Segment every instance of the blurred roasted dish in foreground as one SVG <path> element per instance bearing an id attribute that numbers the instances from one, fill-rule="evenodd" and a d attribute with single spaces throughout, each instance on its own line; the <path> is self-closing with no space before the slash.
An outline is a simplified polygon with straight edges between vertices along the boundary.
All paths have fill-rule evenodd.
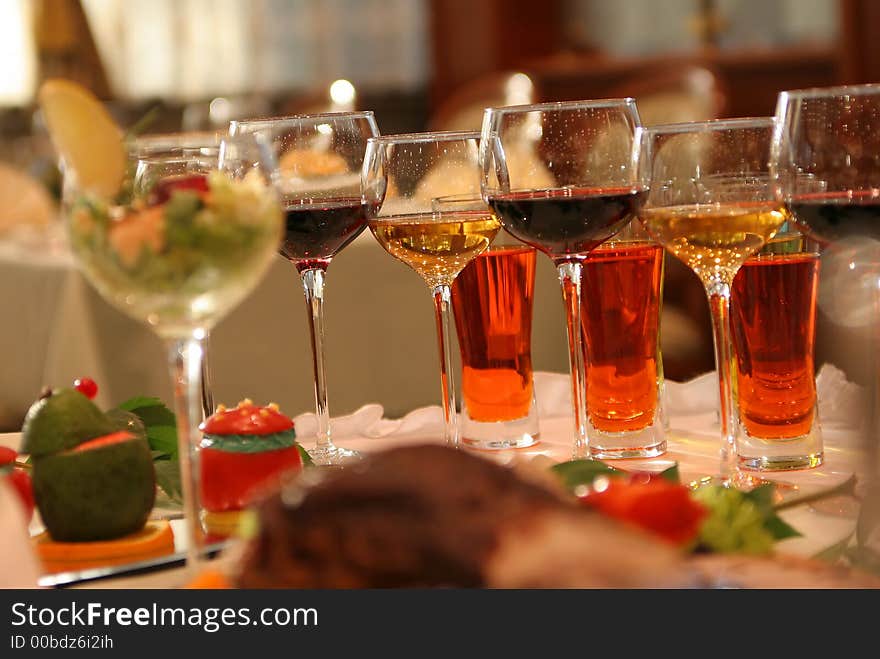
<path id="1" fill-rule="evenodd" d="M 811 561 L 723 556 L 694 558 L 661 541 L 588 508 L 529 472 L 507 468 L 466 452 L 428 445 L 388 450 L 368 457 L 363 463 L 343 471 L 306 470 L 297 481 L 263 503 L 259 511 L 259 531 L 246 544 L 232 581 L 239 588 L 322 588 L 471 587 L 510 588 L 667 588 L 738 587 L 880 587 L 880 580 Z"/>

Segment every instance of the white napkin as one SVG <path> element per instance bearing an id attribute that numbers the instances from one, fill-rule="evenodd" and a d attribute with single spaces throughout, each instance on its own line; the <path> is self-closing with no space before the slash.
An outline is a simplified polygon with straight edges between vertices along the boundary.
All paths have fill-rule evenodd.
<path id="1" fill-rule="evenodd" d="M 664 385 L 666 397 L 667 414 L 671 416 L 676 415 L 688 415 L 706 413 L 716 411 L 719 405 L 719 388 L 717 371 L 710 371 L 685 382 L 665 381 Z"/>
<path id="2" fill-rule="evenodd" d="M 357 437 L 377 438 L 434 430 L 442 431 L 443 423 L 442 409 L 438 406 L 429 406 L 415 409 L 400 419 L 385 419 L 383 405 L 372 403 L 363 406 L 349 415 L 331 418 L 331 433 L 334 438 Z M 304 413 L 294 418 L 297 436 L 301 438 L 310 438 L 315 435 L 317 428 L 315 413 Z"/>
<path id="3" fill-rule="evenodd" d="M 537 371 L 533 376 L 538 417 L 545 418 L 571 415 L 572 411 L 571 404 L 571 379 L 569 374 Z"/>
<path id="4" fill-rule="evenodd" d="M 831 364 L 826 364 L 821 367 L 816 379 L 819 419 L 823 426 L 837 426 L 845 428 L 857 429 L 862 428 L 867 421 L 865 411 L 867 407 L 866 393 L 864 387 L 848 381 L 843 371 Z"/>
<path id="5" fill-rule="evenodd" d="M 399 419 L 384 419 L 384 407 L 377 403 L 363 405 L 352 414 L 331 419 L 331 432 L 335 438 L 358 437 L 373 438 L 442 432 L 443 424 L 442 408 L 437 405 L 418 408 Z M 823 424 L 846 428 L 858 428 L 864 417 L 864 391 L 862 387 L 847 381 L 844 373 L 832 365 L 825 364 L 817 375 L 817 391 L 820 418 Z M 666 380 L 665 385 L 666 406 L 668 416 L 683 416 L 712 413 L 718 410 L 718 374 L 712 371 L 682 383 Z M 570 376 L 566 373 L 534 372 L 535 395 L 539 419 L 567 416 L 571 414 Z M 305 413 L 295 417 L 297 437 L 312 438 L 316 431 L 315 413 Z"/>
<path id="6" fill-rule="evenodd" d="M 858 428 L 864 418 L 865 400 L 864 388 L 847 380 L 845 374 L 834 365 L 826 364 L 820 368 L 816 380 L 819 414 L 822 423 Z M 718 372 L 710 371 L 685 382 L 664 381 L 667 413 L 671 416 L 704 414 L 716 412 L 718 408 Z M 539 418 L 569 415 L 571 411 L 570 378 L 568 374 L 545 372 L 535 372 L 534 380 Z"/>
<path id="7" fill-rule="evenodd" d="M 671 415 L 684 415 L 710 412 L 717 409 L 718 386 L 716 372 L 709 372 L 683 383 L 665 381 L 667 413 Z M 565 416 L 571 414 L 571 391 L 570 375 L 547 372 L 535 372 L 534 379 L 537 405 L 539 418 Z"/>

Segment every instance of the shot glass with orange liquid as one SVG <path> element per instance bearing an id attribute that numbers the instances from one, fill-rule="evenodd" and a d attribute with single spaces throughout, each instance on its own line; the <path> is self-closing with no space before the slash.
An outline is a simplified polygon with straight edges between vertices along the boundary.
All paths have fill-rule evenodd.
<path id="1" fill-rule="evenodd" d="M 537 443 L 539 435 L 531 355 L 531 333 L 536 261 L 536 250 L 502 231 L 498 233 L 489 249 L 478 256 L 460 273 L 452 287 L 452 304 L 462 363 L 462 383 L 461 438 L 464 445 L 474 448 L 491 450 L 528 447 Z M 487 204 L 477 197 L 454 196 L 435 199 L 435 205 L 460 207 Z"/>
<path id="2" fill-rule="evenodd" d="M 590 253 L 582 266 L 582 327 L 587 375 L 587 402 L 588 432 L 592 458 L 608 459 L 658 456 L 666 451 L 665 433 L 667 422 L 664 400 L 662 360 L 659 343 L 660 312 L 662 303 L 663 248 L 652 240 L 637 222 L 633 222 L 619 234 Z"/>
<path id="3" fill-rule="evenodd" d="M 731 299 L 731 321 L 736 364 L 736 381 L 738 396 L 739 430 L 737 441 L 738 464 L 743 468 L 761 471 L 800 469 L 818 466 L 823 463 L 823 443 L 818 419 L 814 364 L 816 310 L 819 270 L 818 245 L 787 226 L 757 254 L 746 261 L 734 280 Z"/>

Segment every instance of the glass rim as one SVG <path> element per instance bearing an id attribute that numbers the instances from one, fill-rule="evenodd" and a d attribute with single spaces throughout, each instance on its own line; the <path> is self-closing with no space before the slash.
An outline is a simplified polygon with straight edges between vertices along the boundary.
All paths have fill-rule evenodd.
<path id="1" fill-rule="evenodd" d="M 131 141 L 132 150 L 137 150 L 141 148 L 160 147 L 167 145 L 171 148 L 185 148 L 191 144 L 196 146 L 213 144 L 218 144 L 221 140 L 239 137 L 226 134 L 221 128 L 215 131 L 205 130 L 170 132 L 156 133 L 139 135 Z"/>
<path id="2" fill-rule="evenodd" d="M 363 118 L 368 119 L 375 125 L 375 113 L 371 110 L 363 110 L 359 111 L 340 111 L 316 113 L 307 113 L 295 114 L 273 117 L 260 117 L 251 119 L 237 120 L 229 120 L 229 131 L 231 132 L 234 127 L 246 127 L 269 128 L 275 125 L 290 124 L 300 123 L 309 120 L 332 119 L 350 118 L 355 119 Z"/>
<path id="3" fill-rule="evenodd" d="M 676 134 L 692 132 L 705 132 L 754 128 L 766 128 L 773 129 L 776 125 L 776 119 L 772 116 L 762 116 L 760 117 L 741 117 L 725 119 L 715 119 L 691 122 L 671 123 L 640 127 L 641 132 L 648 135 L 661 134 Z"/>
<path id="4" fill-rule="evenodd" d="M 865 83 L 867 84 L 849 85 L 840 85 L 828 87 L 812 87 L 788 90 L 784 90 L 779 93 L 779 101 L 781 102 L 787 99 L 805 99 L 828 98 L 850 96 L 862 96 L 876 94 L 880 94 L 880 83 Z"/>
<path id="5" fill-rule="evenodd" d="M 462 141 L 471 139 L 479 141 L 481 136 L 480 131 L 430 131 L 426 132 L 421 132 L 405 133 L 374 136 L 367 139 L 368 143 L 394 144 L 402 144 L 432 142 Z"/>
<path id="6" fill-rule="evenodd" d="M 491 107 L 484 108 L 484 116 L 496 114 L 521 113 L 551 110 L 598 109 L 625 106 L 637 106 L 636 99 L 632 97 L 619 97 L 615 98 L 568 101 L 552 101 L 533 104 L 526 104 Z"/>

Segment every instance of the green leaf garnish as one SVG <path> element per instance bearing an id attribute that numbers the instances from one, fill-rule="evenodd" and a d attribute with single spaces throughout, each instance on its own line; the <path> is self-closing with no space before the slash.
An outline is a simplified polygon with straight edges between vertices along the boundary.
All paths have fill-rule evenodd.
<path id="1" fill-rule="evenodd" d="M 164 404 L 159 398 L 153 397 L 140 396 L 129 399 L 117 406 L 118 409 L 129 411 L 133 411 L 139 408 L 145 408 L 159 406 L 164 406 Z"/>
<path id="2" fill-rule="evenodd" d="M 660 476 L 664 479 L 677 484 L 681 483 L 680 471 L 677 463 L 672 466 L 660 472 Z"/>
<path id="3" fill-rule="evenodd" d="M 303 467 L 311 467 L 315 465 L 313 460 L 307 451 L 301 444 L 297 443 L 296 445 L 303 463 Z"/>
<path id="4" fill-rule="evenodd" d="M 745 498 L 751 501 L 763 512 L 772 511 L 774 507 L 774 502 L 775 486 L 771 483 L 766 483 L 742 494 Z"/>
<path id="5" fill-rule="evenodd" d="M 552 467 L 552 471 L 559 477 L 566 488 L 572 491 L 579 486 L 590 486 L 597 477 L 604 476 L 609 477 L 626 476 L 626 472 L 614 468 L 598 460 L 581 459 L 583 460 L 574 460 L 557 464 Z"/>
<path id="6" fill-rule="evenodd" d="M 170 459 L 176 460 L 178 456 L 178 444 L 176 427 L 163 425 L 159 426 L 151 426 L 147 425 L 146 429 L 148 441 L 152 450 L 159 451 L 163 453 Z"/>
<path id="7" fill-rule="evenodd" d="M 767 518 L 764 523 L 764 528 L 770 532 L 777 541 L 793 537 L 799 537 L 803 535 L 787 523 L 774 513 Z"/>
<path id="8" fill-rule="evenodd" d="M 140 418 L 143 423 L 153 458 L 157 484 L 170 500 L 178 503 L 182 500 L 178 454 L 178 443 L 176 425 L 176 416 L 159 398 L 142 396 L 130 399 L 119 405 L 118 409 L 130 412 Z"/>
<path id="9" fill-rule="evenodd" d="M 182 491 L 179 461 L 175 459 L 156 459 L 154 463 L 157 484 L 170 500 L 176 503 L 182 503 Z"/>

